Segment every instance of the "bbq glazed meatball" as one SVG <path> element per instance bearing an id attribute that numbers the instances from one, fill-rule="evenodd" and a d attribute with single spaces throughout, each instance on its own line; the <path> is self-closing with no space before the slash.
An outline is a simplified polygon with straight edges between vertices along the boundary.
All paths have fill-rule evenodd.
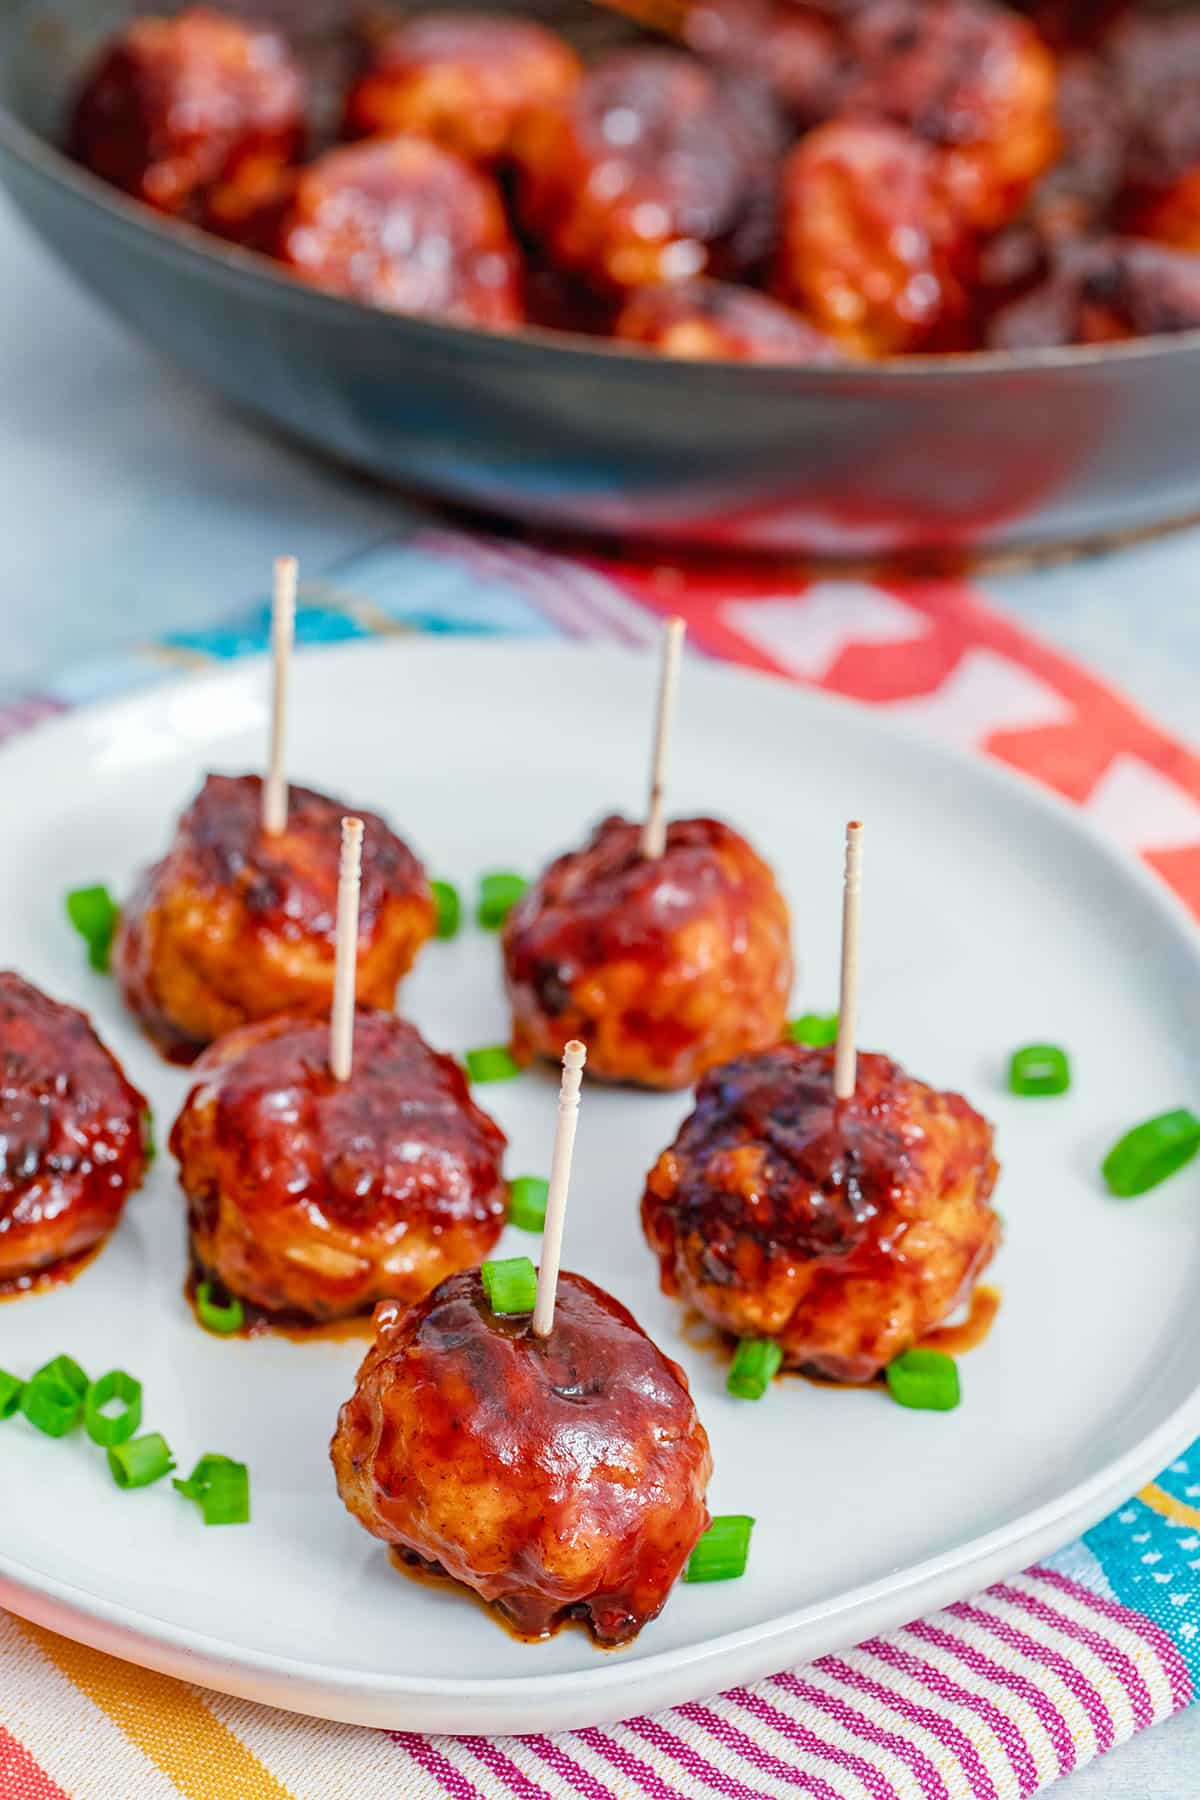
<path id="1" fill-rule="evenodd" d="M 520 136 L 516 154 L 520 170 L 518 202 L 523 223 L 552 260 L 612 290 L 630 289 L 708 273 L 741 273 L 763 257 L 773 229 L 774 162 L 778 147 L 777 126 L 768 97 L 755 83 L 710 69 L 685 54 L 664 50 L 637 50 L 611 56 L 589 70 L 569 101 L 532 114 Z"/>
<path id="2" fill-rule="evenodd" d="M 207 192 L 220 184 L 258 183 L 302 157 L 305 144 L 305 82 L 280 34 L 197 6 L 172 18 L 138 17 L 105 49 L 78 97 L 69 132 L 69 152 L 94 173 L 165 213 L 195 215 Z"/>
<path id="3" fill-rule="evenodd" d="M 1187 10 L 1176 15 L 1127 19 L 1110 34 L 1104 46 L 1109 84 L 1122 100 L 1130 120 L 1124 170 L 1125 189 L 1121 205 L 1121 222 L 1126 230 L 1186 249 L 1200 249 L 1200 19 Z"/>
<path id="4" fill-rule="evenodd" d="M 58 1003 L 13 972 L 0 972 L 0 1296 L 37 1286 L 38 1278 L 67 1271 L 104 1241 L 116 1226 L 128 1195 L 141 1185 L 150 1157 L 150 1125 L 146 1099 L 133 1088 L 82 1012 Z"/>
<path id="5" fill-rule="evenodd" d="M 385 1306 L 376 1313 L 377 1341 L 361 1367 L 355 1393 L 342 1409 L 330 1450 L 340 1495 L 353 1516 L 407 1560 L 433 1567 L 473 1589 L 527 1637 L 546 1637 L 568 1617 L 581 1617 L 600 1645 L 628 1643 L 660 1610 L 709 1518 L 704 1501 L 712 1459 L 681 1368 L 662 1354 L 621 1304 L 578 1274 L 560 1275 L 552 1333 L 544 1341 L 533 1337 L 530 1315 L 493 1315 L 477 1270 L 454 1275 L 410 1311 Z"/>
<path id="6" fill-rule="evenodd" d="M 381 138 L 331 151 L 303 169 L 280 229 L 277 253 L 296 275 L 311 283 L 400 312 L 426 315 L 499 329 L 511 328 L 522 319 L 519 260 L 497 187 L 490 177 L 424 138 Z"/>
<path id="7" fill-rule="evenodd" d="M 703 278 L 688 282 L 668 284 L 635 291 L 620 312 L 615 325 L 616 337 L 659 350 L 666 355 L 693 360 L 715 358 L 774 363 L 810 363 L 843 360 L 844 352 L 837 342 L 796 314 L 753 289 Z"/>
<path id="8" fill-rule="evenodd" d="M 366 1311 L 382 1298 L 415 1301 L 449 1274 L 486 1256 L 502 1230 L 508 1194 L 500 1166 L 506 1137 L 472 1099 L 456 1061 L 431 1049 L 412 1025 L 393 1014 L 360 1008 L 356 1015 L 352 1074 L 342 1083 L 328 1069 L 329 1023 L 288 1015 L 258 1022 L 228 1034 L 207 1051 L 169 1140 L 187 1199 L 193 1272 L 277 1320 L 325 1321 Z"/>
<path id="9" fill-rule="evenodd" d="M 173 1061 L 190 1062 L 206 1044 L 235 1026 L 285 1010 L 326 1015 L 332 1002 L 341 817 L 350 809 L 334 799 L 295 785 L 289 789 L 287 828 L 276 837 L 261 829 L 261 779 L 211 775 L 180 821 L 169 854 L 145 873 L 122 912 L 113 947 L 113 971 L 126 1003 L 158 1047 Z M 397 984 L 434 928 L 434 905 L 422 866 L 376 814 L 360 812 L 364 825 L 356 996 L 368 1004 L 391 1006 Z"/>
<path id="10" fill-rule="evenodd" d="M 473 163 L 491 164 L 508 155 L 520 126 L 532 109 L 565 101 L 579 80 L 581 65 L 566 41 L 532 20 L 498 14 L 450 11 L 410 18 L 383 36 L 347 97 L 344 130 L 349 137 L 409 132 L 428 137 Z"/>
<path id="11" fill-rule="evenodd" d="M 655 860 L 641 854 L 641 826 L 612 815 L 597 826 L 586 844 L 555 859 L 516 905 L 505 924 L 503 947 L 516 1058 L 539 1056 L 556 1061 L 572 1037 L 587 1043 L 589 1076 L 667 1089 L 688 1087 L 713 1063 L 774 1042 L 783 1030 L 792 975 L 788 911 L 769 868 L 740 834 L 714 819 L 676 820 L 668 826 L 665 853 Z"/>
<path id="12" fill-rule="evenodd" d="M 783 169 L 780 242 L 774 286 L 781 299 L 800 310 L 853 353 L 871 356 L 963 346 L 968 303 L 963 279 L 973 263 L 973 244 L 946 199 L 938 154 L 909 131 L 882 122 L 838 120 L 813 130 L 791 153 Z"/>
<path id="13" fill-rule="evenodd" d="M 961 1096 L 928 1088 L 882 1054 L 859 1054 L 855 1094 L 840 1104 L 833 1097 L 834 1051 L 788 1043 L 712 1070 L 699 1086 L 695 1108 L 648 1177 L 642 1204 L 643 1231 L 660 1264 L 660 1284 L 726 1333 L 777 1340 L 786 1365 L 845 1382 L 866 1382 L 963 1303 L 1000 1242 L 1000 1221 L 988 1202 L 998 1173 L 991 1127 Z"/>
<path id="14" fill-rule="evenodd" d="M 988 347 L 1016 351 L 1073 344 L 1097 344 L 1200 328 L 1200 256 L 1134 239 L 1090 239 L 1060 246 L 1049 279 L 1022 298 L 995 314 L 988 329 Z"/>
<path id="15" fill-rule="evenodd" d="M 876 0 L 851 14 L 845 44 L 852 73 L 839 93 L 842 112 L 881 117 L 909 129 L 939 150 L 944 188 L 958 216 L 974 229 L 996 229 L 1016 213 L 1036 179 L 1053 161 L 1058 145 L 1055 117 L 1055 66 L 1050 53 L 1026 19 L 987 0 Z"/>

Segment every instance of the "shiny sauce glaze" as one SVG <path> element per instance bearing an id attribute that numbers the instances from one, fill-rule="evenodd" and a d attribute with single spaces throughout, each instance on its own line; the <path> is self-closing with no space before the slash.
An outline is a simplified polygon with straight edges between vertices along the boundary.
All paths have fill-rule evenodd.
<path id="1" fill-rule="evenodd" d="M 147 1164 L 148 1112 L 146 1099 L 130 1084 L 81 1011 L 59 1004 L 13 972 L 0 972 L 0 1295 L 14 1296 L 75 1275 L 114 1228 L 128 1195 L 141 1184 Z"/>
<path id="2" fill-rule="evenodd" d="M 585 845 L 554 860 L 513 910 L 504 932 L 504 952 L 517 1055 L 558 1055 L 567 1037 L 580 1036 L 588 1045 L 592 1074 L 668 1086 L 686 1085 L 714 1060 L 773 1042 L 782 1030 L 792 974 L 788 913 L 770 870 L 738 832 L 714 818 L 672 820 L 663 856 L 649 860 L 641 852 L 641 825 L 613 815 L 600 822 Z"/>
<path id="3" fill-rule="evenodd" d="M 989 1126 L 961 1096 L 929 1089 L 879 1054 L 859 1053 L 856 1093 L 843 1103 L 833 1097 L 833 1048 L 813 1049 L 789 1043 L 710 1071 L 698 1089 L 695 1109 L 649 1176 L 643 1202 L 643 1227 L 660 1260 L 663 1286 L 727 1332 L 779 1337 L 789 1364 L 840 1380 L 865 1380 L 968 1299 L 974 1281 L 1000 1241 L 999 1221 L 987 1202 L 997 1174 Z"/>
<path id="4" fill-rule="evenodd" d="M 328 1024 L 288 1015 L 243 1028 L 218 1041 L 196 1067 L 198 1078 L 170 1135 L 186 1194 L 195 1272 L 290 1328 L 305 1320 L 326 1321 L 368 1309 L 383 1297 L 418 1298 L 447 1273 L 485 1256 L 503 1227 L 508 1193 L 501 1167 L 505 1134 L 473 1101 L 458 1063 L 428 1046 L 412 1025 L 390 1013 L 360 1008 L 356 1014 L 353 1071 L 347 1082 L 336 1081 L 328 1068 Z"/>
<path id="5" fill-rule="evenodd" d="M 301 1006 L 314 1011 L 328 1006 L 333 971 L 341 818 L 351 810 L 364 822 L 359 923 L 359 999 L 390 1005 L 397 979 L 433 925 L 433 906 L 421 863 L 380 817 L 304 787 L 289 787 L 287 828 L 276 836 L 261 830 L 262 778 L 210 775 L 182 818 L 167 856 L 144 874 L 122 914 L 113 950 L 113 970 L 127 1003 L 170 1060 L 189 1064 L 210 1039 L 248 1018 Z"/>
<path id="6" fill-rule="evenodd" d="M 498 1319 L 489 1309 L 477 1270 L 452 1277 L 413 1309 L 379 1308 L 377 1343 L 362 1366 L 355 1394 L 343 1408 L 331 1452 L 342 1498 L 361 1523 L 405 1557 L 472 1587 L 523 1638 L 545 1638 L 570 1618 L 580 1618 L 601 1645 L 627 1643 L 658 1613 L 709 1517 L 703 1500 L 712 1461 L 682 1370 L 659 1351 L 621 1304 L 579 1275 L 561 1275 L 553 1330 L 546 1341 L 533 1336 L 529 1315 Z"/>

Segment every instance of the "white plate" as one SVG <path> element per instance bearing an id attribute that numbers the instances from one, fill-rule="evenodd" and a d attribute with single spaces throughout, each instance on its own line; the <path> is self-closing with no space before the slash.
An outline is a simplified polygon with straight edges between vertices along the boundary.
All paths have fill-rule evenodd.
<path id="1" fill-rule="evenodd" d="M 19 1420 L 0 1428 L 0 1602 L 59 1631 L 186 1678 L 277 1705 L 358 1722 L 453 1732 L 548 1730 L 626 1716 L 746 1680 L 900 1623 L 1029 1563 L 1117 1504 L 1200 1431 L 1200 1171 L 1194 1168 L 1135 1204 L 1109 1200 L 1096 1173 L 1103 1150 L 1128 1122 L 1195 1098 L 1200 959 L 1189 922 L 1153 879 L 1113 854 L 1067 809 L 993 767 L 941 752 L 864 710 L 696 660 L 686 669 L 672 763 L 671 810 L 725 814 L 769 855 L 792 902 L 802 972 L 796 1006 L 833 1006 L 843 820 L 868 820 L 861 1036 L 930 1081 L 960 1087 L 997 1122 L 1008 1242 L 995 1271 L 1005 1299 L 990 1340 L 963 1360 L 964 1403 L 953 1415 L 910 1413 L 875 1391 L 838 1392 L 790 1381 L 753 1406 L 726 1397 L 720 1363 L 683 1342 L 679 1309 L 660 1295 L 636 1219 L 643 1174 L 688 1107 L 688 1099 L 588 1089 L 581 1120 L 565 1259 L 623 1298 L 658 1342 L 686 1364 L 715 1452 L 712 1509 L 757 1514 L 751 1568 L 739 1583 L 681 1588 L 631 1649 L 602 1655 L 575 1629 L 540 1647 L 517 1644 L 469 1597 L 406 1582 L 339 1505 L 325 1449 L 362 1348 L 356 1343 L 212 1340 L 198 1331 L 182 1299 L 184 1209 L 165 1153 L 104 1254 L 70 1287 L 0 1308 L 0 1365 L 22 1372 L 65 1350 L 95 1372 L 117 1363 L 145 1377 L 147 1427 L 163 1429 L 185 1469 L 200 1451 L 223 1450 L 251 1463 L 255 1521 L 246 1529 L 208 1530 L 166 1487 L 123 1495 L 88 1442 L 43 1439 Z M 652 665 L 610 650 L 407 641 L 301 654 L 294 676 L 292 773 L 383 812 L 466 894 L 486 867 L 534 869 L 609 807 L 642 802 Z M 158 1062 L 62 923 L 63 891 L 99 877 L 124 892 L 136 868 L 159 852 L 204 769 L 253 767 L 264 743 L 265 670 L 249 663 L 68 718 L 15 743 L 0 756 L 2 958 L 57 995 L 83 1004 L 154 1104 L 163 1138 L 189 1080 Z M 434 1044 L 456 1050 L 506 1036 L 495 938 L 473 931 L 426 950 L 403 1002 Z M 536 1075 L 479 1091 L 511 1136 L 510 1173 L 545 1170 L 554 1109 L 554 1080 Z M 1076 1081 L 1065 1099 L 1023 1103 L 1004 1092 L 1003 1063 L 1013 1045 L 1045 1037 L 1071 1047 Z M 501 1254 L 535 1247 L 510 1230 Z"/>

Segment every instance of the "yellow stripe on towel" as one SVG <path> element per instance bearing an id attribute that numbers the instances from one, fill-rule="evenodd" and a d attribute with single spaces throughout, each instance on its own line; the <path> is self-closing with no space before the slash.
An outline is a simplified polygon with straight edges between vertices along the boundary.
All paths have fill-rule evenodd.
<path id="1" fill-rule="evenodd" d="M 132 1742 L 173 1781 L 186 1800 L 289 1800 L 296 1799 L 214 1714 L 191 1687 L 177 1680 L 116 1659 L 52 1633 L 28 1621 L 18 1623 L 49 1659 L 98 1707 L 123 1730 Z"/>
<path id="2" fill-rule="evenodd" d="M 1200 1528 L 1200 1508 L 1189 1505 L 1177 1499 L 1157 1484 L 1150 1484 L 1138 1493 L 1137 1497 L 1152 1510 L 1164 1517 L 1184 1525 Z"/>

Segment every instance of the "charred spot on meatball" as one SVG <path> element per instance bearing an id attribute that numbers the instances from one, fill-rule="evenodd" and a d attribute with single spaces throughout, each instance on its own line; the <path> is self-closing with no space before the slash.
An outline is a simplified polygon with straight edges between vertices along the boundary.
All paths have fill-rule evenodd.
<path id="1" fill-rule="evenodd" d="M 783 1028 L 792 973 L 788 911 L 770 870 L 741 835 L 720 821 L 703 818 L 671 822 L 663 856 L 647 859 L 641 852 L 641 827 L 614 815 L 601 822 L 583 847 L 556 858 L 513 908 L 502 935 L 507 987 L 512 1008 L 514 1053 L 521 1061 L 536 1056 L 558 1061 L 569 1038 L 586 1042 L 590 1076 L 663 1088 L 686 1087 L 716 1061 L 775 1041 Z"/>
<path id="2" fill-rule="evenodd" d="M 459 1064 L 431 1048 L 412 1025 L 389 1013 L 360 1008 L 356 1014 L 353 1069 L 348 1081 L 336 1081 L 328 1067 L 328 1024 L 286 1015 L 245 1027 L 219 1040 L 196 1065 L 197 1078 L 169 1140 L 187 1199 L 194 1269 L 270 1318 L 285 1322 L 326 1321 L 367 1311 L 380 1299 L 416 1300 L 453 1271 L 479 1261 L 491 1248 L 503 1227 L 508 1193 L 501 1168 L 505 1134 L 472 1100 Z"/>
<path id="3" fill-rule="evenodd" d="M 128 1195 L 140 1186 L 148 1163 L 148 1102 L 129 1082 L 82 1012 L 57 1002 L 13 972 L 0 972 L 0 1295 L 22 1291 L 55 1274 L 64 1274 L 105 1240 L 117 1225 Z"/>
<path id="4" fill-rule="evenodd" d="M 487 174 L 426 139 L 410 135 L 376 139 L 330 151 L 302 170 L 279 231 L 278 254 L 297 276 L 313 284 L 399 312 L 436 317 L 504 330 L 521 321 L 520 262 L 498 188 Z"/>
<path id="5" fill-rule="evenodd" d="M 237 1025 L 286 1010 L 326 1014 L 332 998 L 341 817 L 351 808 L 335 799 L 295 785 L 289 787 L 287 828 L 276 836 L 261 830 L 261 778 L 211 775 L 181 819 L 168 855 L 145 873 L 122 912 L 113 948 L 113 971 L 127 1006 L 170 1060 L 189 1062 L 206 1044 Z M 376 814 L 360 811 L 364 824 L 357 974 L 357 997 L 370 1004 L 391 1005 L 397 984 L 434 928 L 434 906 L 424 871 L 411 851 Z"/>
<path id="6" fill-rule="evenodd" d="M 533 1335 L 530 1317 L 496 1318 L 488 1305 L 477 1270 L 452 1276 L 413 1309 L 380 1308 L 376 1342 L 360 1369 L 354 1394 L 342 1408 L 330 1452 L 339 1491 L 349 1511 L 375 1537 L 474 1590 L 526 1638 L 545 1638 L 568 1618 L 580 1618 L 600 1645 L 628 1643 L 660 1610 L 709 1519 L 704 1500 L 712 1458 L 682 1370 L 655 1346 L 621 1304 L 578 1274 L 559 1277 L 553 1330 L 545 1341 Z"/>
<path id="7" fill-rule="evenodd" d="M 834 1050 L 787 1043 L 710 1071 L 698 1088 L 695 1109 L 648 1176 L 642 1203 L 643 1231 L 660 1264 L 661 1286 L 732 1337 L 772 1337 L 781 1347 L 784 1365 L 845 1382 L 867 1382 L 963 1303 L 1000 1242 L 1000 1221 L 988 1202 L 998 1173 L 991 1126 L 961 1097 L 917 1082 L 885 1056 L 860 1052 L 854 1096 L 840 1103 L 833 1095 Z"/>
<path id="8" fill-rule="evenodd" d="M 77 99 L 67 139 L 72 155 L 94 173 L 163 212 L 195 216 L 207 193 L 220 184 L 262 184 L 302 157 L 306 143 L 306 83 L 283 38 L 273 30 L 241 22 L 214 9 L 192 6 L 171 19 L 149 16 L 135 19 L 102 53 Z"/>

